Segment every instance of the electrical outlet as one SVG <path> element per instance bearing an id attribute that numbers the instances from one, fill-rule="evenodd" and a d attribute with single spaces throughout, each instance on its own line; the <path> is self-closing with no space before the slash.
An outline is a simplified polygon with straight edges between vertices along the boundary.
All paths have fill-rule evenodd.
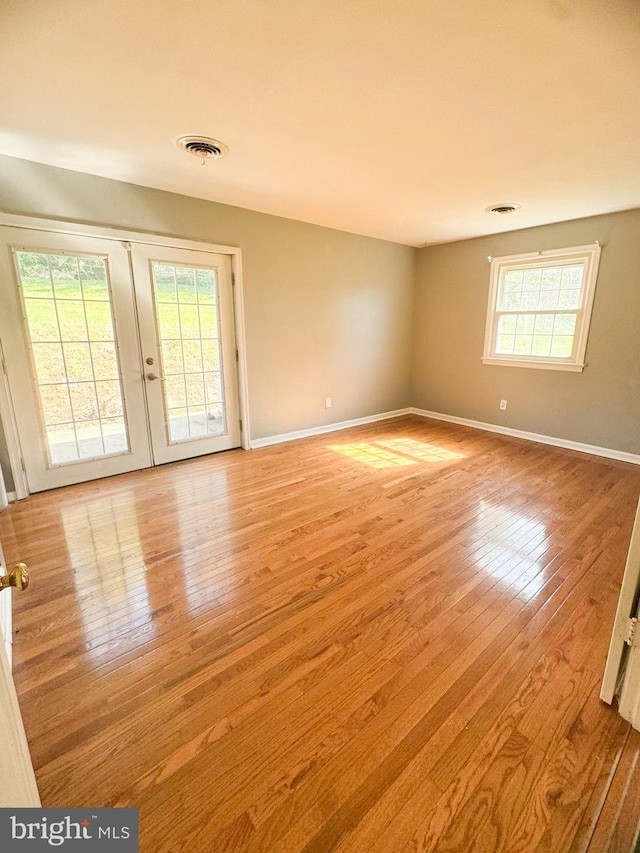
<path id="1" fill-rule="evenodd" d="M 332 404 L 332 398 L 328 396 L 328 397 L 325 398 L 325 408 L 331 408 Z"/>
<path id="2" fill-rule="evenodd" d="M 504 411 L 507 410 L 507 400 L 503 399 L 501 400 L 500 401 L 499 408 Z"/>

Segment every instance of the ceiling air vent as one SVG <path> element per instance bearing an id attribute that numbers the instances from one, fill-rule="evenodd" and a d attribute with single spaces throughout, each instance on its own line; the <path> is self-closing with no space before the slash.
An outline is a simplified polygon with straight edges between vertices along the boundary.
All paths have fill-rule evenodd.
<path id="1" fill-rule="evenodd" d="M 189 154 L 199 159 L 205 164 L 207 160 L 218 159 L 224 156 L 228 151 L 227 147 L 222 143 L 212 138 L 201 136 L 184 136 L 177 140 L 178 146 Z"/>
<path id="2" fill-rule="evenodd" d="M 520 208 L 520 205 L 515 203 L 501 203 L 499 204 L 490 206 L 485 209 L 487 213 L 488 212 L 493 214 L 504 215 L 515 211 Z"/>

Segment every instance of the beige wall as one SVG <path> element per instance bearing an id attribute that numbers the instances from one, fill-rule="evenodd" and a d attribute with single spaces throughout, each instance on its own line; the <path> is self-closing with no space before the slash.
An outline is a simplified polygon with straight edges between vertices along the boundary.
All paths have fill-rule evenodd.
<path id="1" fill-rule="evenodd" d="M 412 405 L 429 410 L 640 454 L 640 209 L 518 231 L 422 249 L 419 254 L 414 333 Z M 584 372 L 578 373 L 482 365 L 482 358 L 489 283 L 489 257 L 587 244 L 597 240 L 603 245 Z M 499 399 L 508 399 L 508 411 L 499 411 Z"/>
<path id="2" fill-rule="evenodd" d="M 242 247 L 243 259 L 248 372 L 252 439 L 407 407 L 409 400 L 412 314 L 417 249 L 228 206 L 0 156 L 0 209 L 13 213 L 56 218 Z M 325 396 L 332 396 L 332 409 L 325 409 Z"/>

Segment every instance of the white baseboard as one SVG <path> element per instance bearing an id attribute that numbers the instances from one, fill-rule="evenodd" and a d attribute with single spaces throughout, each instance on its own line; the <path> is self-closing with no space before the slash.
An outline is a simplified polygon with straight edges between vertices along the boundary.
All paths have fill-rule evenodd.
<path id="1" fill-rule="evenodd" d="M 7 498 L 9 503 L 12 503 L 17 501 L 18 500 L 17 493 L 14 491 L 10 491 L 8 492 L 7 493 Z"/>
<path id="2" fill-rule="evenodd" d="M 398 417 L 409 414 L 457 424 L 494 433 L 500 434 L 620 461 L 640 465 L 640 455 L 599 446 L 564 439 L 479 421 L 413 407 L 401 409 L 369 416 L 256 439 L 250 442 L 251 450 L 285 442 L 346 429 L 357 426 Z M 9 493 L 8 497 L 11 502 L 16 499 L 15 493 Z"/>
<path id="3" fill-rule="evenodd" d="M 253 440 L 250 443 L 250 448 L 254 449 L 285 442 L 346 429 L 357 426 L 398 417 L 412 413 L 413 409 L 405 408 L 397 410 L 345 421 L 310 428 Z"/>
<path id="4" fill-rule="evenodd" d="M 467 426 L 473 428 L 563 448 L 630 463 L 640 465 L 640 455 L 608 448 L 563 439 L 555 437 L 473 420 L 412 407 L 410 412 L 419 416 Z"/>

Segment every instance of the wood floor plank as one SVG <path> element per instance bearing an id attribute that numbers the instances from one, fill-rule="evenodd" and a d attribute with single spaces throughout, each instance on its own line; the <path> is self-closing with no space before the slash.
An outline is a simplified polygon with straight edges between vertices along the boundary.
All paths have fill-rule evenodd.
<path id="1" fill-rule="evenodd" d="M 625 743 L 618 762 L 610 768 L 607 788 L 604 794 L 592 809 L 591 820 L 588 826 L 589 838 L 587 853 L 626 853 L 635 849 L 640 833 L 640 732 L 632 731 L 627 732 Z"/>
<path id="2" fill-rule="evenodd" d="M 640 485 L 640 470 L 634 466 L 410 416 L 248 453 L 235 451 L 35 495 L 0 514 L 0 534 L 8 559 L 31 564 L 33 587 L 15 600 L 15 678 L 43 801 L 47 805 L 134 805 L 140 807 L 142 853 L 219 853 L 389 853 L 428 850 L 477 853 L 602 853 L 630 853 L 638 825 L 624 816 L 637 807 L 638 741 L 614 709 L 599 703 L 598 689 Z"/>

